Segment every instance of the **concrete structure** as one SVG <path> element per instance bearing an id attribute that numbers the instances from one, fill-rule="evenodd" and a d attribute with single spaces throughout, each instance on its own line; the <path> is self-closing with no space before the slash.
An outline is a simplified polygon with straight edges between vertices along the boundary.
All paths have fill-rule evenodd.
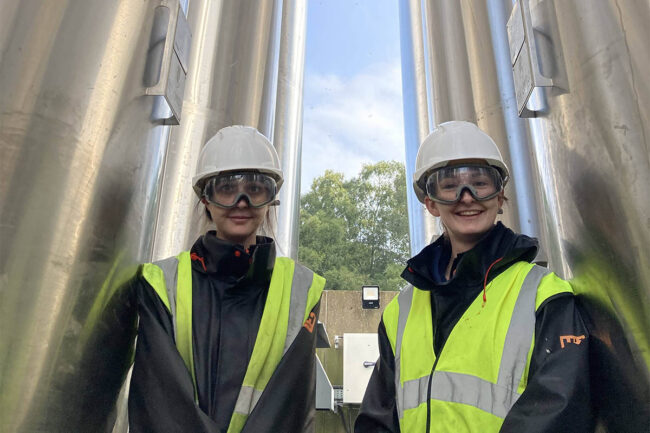
<path id="1" fill-rule="evenodd" d="M 335 348 L 335 336 L 341 336 L 345 333 L 376 333 L 383 309 L 399 292 L 395 291 L 380 291 L 380 308 L 363 310 L 361 306 L 361 291 L 333 291 L 325 290 L 321 302 L 320 321 L 324 323 L 330 340 L 331 348 L 327 349 L 317 349 L 317 353 L 323 365 L 331 383 L 335 386 L 343 386 L 343 354 L 342 345 L 345 341 L 339 344 L 339 348 Z M 321 411 L 317 412 L 317 422 L 316 433 L 345 433 L 343 422 L 353 423 L 358 413 L 358 407 L 344 407 L 337 413 Z"/>

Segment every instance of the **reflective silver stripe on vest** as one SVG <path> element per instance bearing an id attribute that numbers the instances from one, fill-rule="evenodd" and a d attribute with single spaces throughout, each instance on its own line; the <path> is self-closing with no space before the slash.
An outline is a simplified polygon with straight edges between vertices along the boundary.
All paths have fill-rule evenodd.
<path id="1" fill-rule="evenodd" d="M 467 404 L 502 418 L 505 417 L 519 395 L 509 390 L 474 376 L 464 374 L 441 371 L 435 371 L 432 380 L 431 399 L 436 400 Z M 411 380 L 404 383 L 404 410 L 415 408 L 427 401 L 428 375 L 417 379 Z M 399 415 L 403 418 L 403 410 Z"/>
<path id="2" fill-rule="evenodd" d="M 520 396 L 516 391 L 524 373 L 535 327 L 535 309 L 537 289 L 542 278 L 551 271 L 535 265 L 531 269 L 524 280 L 514 307 L 503 350 L 497 384 L 470 375 L 440 371 L 433 372 L 431 399 L 465 404 L 470 405 L 499 417 L 503 419 Z M 415 408 L 427 401 L 428 376 L 406 381 L 401 388 L 399 379 L 400 375 L 399 363 L 396 356 L 396 380 L 398 415 L 401 420 L 406 410 Z M 396 349 L 401 346 L 402 335 L 411 305 L 409 301 L 405 312 L 400 304 Z M 402 313 L 406 315 L 402 325 Z"/>
<path id="3" fill-rule="evenodd" d="M 159 267 L 163 272 L 169 304 L 171 311 L 172 320 L 173 326 L 174 338 L 177 339 L 176 309 L 176 301 L 178 266 L 178 261 L 177 257 L 170 257 L 154 263 L 153 264 Z"/>
<path id="4" fill-rule="evenodd" d="M 528 353 L 533 339 L 535 328 L 535 310 L 537 290 L 541 280 L 545 276 L 551 272 L 547 269 L 534 265 L 526 276 L 519 294 L 513 311 L 510 325 L 507 332 L 498 376 L 497 385 L 509 389 L 516 390 L 524 374 L 527 362 Z M 513 405 L 520 395 L 517 395 L 512 402 Z"/>
<path id="5" fill-rule="evenodd" d="M 283 354 L 287 352 L 288 348 L 290 347 L 296 336 L 302 327 L 308 296 L 309 290 L 312 284 L 313 278 L 313 272 L 307 268 L 296 263 L 294 269 L 292 281 L 288 325 Z"/>
<path id="6" fill-rule="evenodd" d="M 248 416 L 253 410 L 262 395 L 263 391 L 257 390 L 252 387 L 248 386 L 242 386 L 240 390 L 239 395 L 233 412 Z"/>
<path id="7" fill-rule="evenodd" d="M 405 400 L 407 397 L 407 392 L 406 387 L 401 386 L 400 376 L 401 354 L 401 346 L 405 328 L 412 302 L 414 287 L 410 284 L 402 290 L 398 296 L 398 305 L 399 309 L 398 316 L 398 323 L 395 348 L 395 387 L 397 395 L 397 404 L 399 419 L 403 418 L 403 409 Z M 426 383 L 425 385 L 425 400 L 426 398 Z"/>
<path id="8" fill-rule="evenodd" d="M 309 290 L 312 284 L 314 275 L 312 271 L 296 263 L 294 269 L 292 280 L 289 312 L 287 332 L 284 345 L 283 354 L 287 352 L 299 331 L 302 329 L 304 316 L 307 304 Z M 242 386 L 235 407 L 234 411 L 239 414 L 247 416 L 252 412 L 264 390 L 258 390 L 249 386 Z"/>

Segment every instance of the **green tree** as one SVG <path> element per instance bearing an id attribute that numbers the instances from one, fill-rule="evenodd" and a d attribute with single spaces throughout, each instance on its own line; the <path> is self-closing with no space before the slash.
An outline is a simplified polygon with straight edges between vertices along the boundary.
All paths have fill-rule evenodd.
<path id="1" fill-rule="evenodd" d="M 358 289 L 364 284 L 376 284 L 385 290 L 397 290 L 403 283 L 399 277 L 408 256 L 409 247 L 405 173 L 404 164 L 393 161 L 383 161 L 378 163 L 364 166 L 358 176 L 346 181 L 343 174 L 328 170 L 313 181 L 311 191 L 302 196 L 299 245 L 299 260 L 326 278 L 328 289 Z"/>

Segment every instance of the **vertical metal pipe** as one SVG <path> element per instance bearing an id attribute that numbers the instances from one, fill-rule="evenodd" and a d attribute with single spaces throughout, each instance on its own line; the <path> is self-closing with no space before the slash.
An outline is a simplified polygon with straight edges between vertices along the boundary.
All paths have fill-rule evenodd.
<path id="1" fill-rule="evenodd" d="M 265 74 L 263 101 L 258 130 L 267 137 L 272 138 L 274 134 L 274 127 L 277 101 L 276 101 L 278 89 L 278 73 L 280 50 L 280 40 L 282 31 L 283 1 L 275 1 L 273 9 L 273 19 L 269 41 L 269 46 L 267 52 L 267 70 Z"/>
<path id="2" fill-rule="evenodd" d="M 261 115 L 264 110 L 264 85 L 266 74 L 270 72 L 267 53 L 272 29 L 274 5 L 275 1 L 240 0 L 240 1 L 220 1 L 222 11 L 218 22 L 214 23 L 217 27 L 216 51 L 213 56 L 213 74 L 205 89 L 209 94 L 210 109 L 212 110 L 211 120 L 208 131 L 208 138 L 224 126 L 240 124 L 259 128 Z"/>
<path id="3" fill-rule="evenodd" d="M 525 120 L 519 118 L 511 68 L 508 39 L 506 29 L 506 22 L 512 8 L 509 0 L 493 0 L 487 0 L 487 11 L 496 70 L 496 76 L 500 94 L 501 106 L 510 157 L 512 182 L 515 192 L 515 202 L 518 209 L 520 232 L 529 236 L 539 238 L 540 231 L 538 215 L 537 194 L 533 178 L 536 174 L 531 161 Z M 546 245 L 546 241 L 542 239 L 542 244 Z"/>
<path id="4" fill-rule="evenodd" d="M 427 58 L 431 93 L 429 97 L 432 101 L 433 112 L 431 114 L 435 125 L 452 120 L 463 120 L 476 123 L 470 74 L 470 69 L 466 54 L 467 50 L 462 23 L 461 3 L 457 0 L 441 0 L 429 1 L 425 0 L 426 33 L 428 46 Z"/>
<path id="5" fill-rule="evenodd" d="M 278 225 L 276 237 L 280 253 L 292 258 L 297 258 L 299 227 L 300 197 L 300 171 L 302 135 L 303 85 L 307 11 L 307 0 L 284 0 L 282 11 L 282 29 L 280 41 L 280 53 L 278 74 L 277 97 L 273 142 L 278 152 L 284 174 L 284 183 L 280 192 L 280 205 L 278 213 Z"/>
<path id="6" fill-rule="evenodd" d="M 401 64 L 404 122 L 406 165 L 407 197 L 411 254 L 414 255 L 427 245 L 436 233 L 432 217 L 418 200 L 412 188 L 412 179 L 415 168 L 415 161 L 419 145 L 429 133 L 429 117 L 428 110 L 426 77 L 425 73 L 422 6 L 420 0 L 400 0 L 399 5 Z"/>

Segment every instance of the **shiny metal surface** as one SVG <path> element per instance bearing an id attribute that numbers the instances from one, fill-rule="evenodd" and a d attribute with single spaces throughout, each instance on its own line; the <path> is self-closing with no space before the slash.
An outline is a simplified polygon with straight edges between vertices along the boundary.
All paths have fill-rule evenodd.
<path id="1" fill-rule="evenodd" d="M 300 175 L 302 136 L 303 86 L 307 13 L 307 0 L 284 0 L 282 15 L 276 106 L 274 127 L 273 142 L 278 152 L 284 175 L 284 182 L 279 195 L 280 201 L 276 238 L 280 254 L 297 260 L 298 248 L 300 206 Z"/>
<path id="2" fill-rule="evenodd" d="M 476 115 L 474 108 L 468 56 L 466 55 L 467 49 L 465 38 L 461 8 L 461 2 L 457 1 L 441 0 L 443 1 L 425 1 L 426 33 L 428 49 L 427 56 L 431 93 L 428 97 L 432 100 L 434 125 L 453 120 L 463 120 L 476 123 Z"/>
<path id="3" fill-rule="evenodd" d="M 529 120 L 535 158 L 539 176 L 550 264 L 552 269 L 571 281 L 582 302 L 593 337 L 594 393 L 609 431 L 635 432 L 647 430 L 650 420 L 650 216 L 650 91 L 647 78 L 650 67 L 650 52 L 647 45 L 650 40 L 650 3 L 646 0 L 630 1 L 594 0 L 588 8 L 578 1 L 531 1 L 531 15 L 539 40 L 545 41 L 545 49 L 554 51 L 546 59 L 564 58 L 563 63 L 541 65 L 542 70 L 552 78 L 565 74 L 568 86 L 564 92 L 548 88 L 542 96 L 544 108 L 537 118 Z"/>
<path id="4" fill-rule="evenodd" d="M 526 130 L 526 121 L 518 117 L 517 103 L 512 75 L 510 71 L 510 61 L 505 18 L 510 7 L 510 0 L 490 0 L 486 3 L 495 65 L 497 82 L 500 95 L 501 107 L 510 157 L 510 168 L 514 190 L 520 232 L 529 236 L 539 238 L 541 234 L 539 224 L 537 190 L 535 184 L 536 177 L 534 167 L 531 161 L 530 147 Z M 542 250 L 536 259 L 541 262 L 546 261 L 546 253 Z"/>
<path id="5" fill-rule="evenodd" d="M 272 36 L 275 1 L 260 2 L 252 0 L 228 1 L 194 0 L 189 3 L 188 18 L 193 37 L 183 110 L 183 122 L 171 131 L 160 210 L 157 219 L 153 258 L 158 259 L 171 256 L 190 247 L 198 235 L 204 233 L 209 226 L 203 217 L 202 208 L 192 190 L 191 182 L 200 150 L 207 140 L 223 127 L 238 124 L 268 128 L 268 113 L 275 97 L 268 89 L 272 82 L 268 75 L 277 74 L 277 65 L 271 64 L 277 56 L 268 55 L 276 44 Z"/>
<path id="6" fill-rule="evenodd" d="M 536 38 L 531 16 L 529 0 L 524 2 L 515 2 L 506 26 L 508 35 L 510 61 L 512 65 L 512 74 L 517 84 L 515 91 L 517 102 L 517 106 L 520 117 L 535 117 L 536 111 L 529 108 L 529 103 L 535 96 L 536 88 L 543 87 L 555 87 L 554 80 L 542 74 L 540 63 L 545 60 L 543 56 L 544 51 L 538 49 L 538 42 L 542 42 L 540 49 L 543 45 L 543 41 Z"/>
<path id="7" fill-rule="evenodd" d="M 280 50 L 280 40 L 282 32 L 283 1 L 275 1 L 273 7 L 272 15 L 271 32 L 268 45 L 266 64 L 267 69 L 265 75 L 263 100 L 262 111 L 260 115 L 258 130 L 267 137 L 273 138 L 276 109 L 276 103 L 278 84 L 278 74 Z"/>
<path id="8" fill-rule="evenodd" d="M 402 74 L 402 85 L 405 143 L 407 191 L 407 200 L 409 220 L 410 247 L 412 256 L 416 254 L 429 243 L 434 236 L 438 233 L 435 227 L 433 218 L 418 200 L 413 190 L 411 182 L 415 168 L 415 162 L 419 145 L 429 133 L 429 119 L 424 54 L 422 6 L 420 0 L 404 0 L 399 2 L 400 38 Z"/>
<path id="9" fill-rule="evenodd" d="M 155 95 L 163 97 L 171 114 L 165 123 L 175 125 L 179 125 L 181 114 L 183 96 L 188 65 L 188 57 L 191 44 L 191 33 L 187 24 L 186 17 L 179 0 L 160 0 L 160 5 L 155 10 L 154 25 L 152 47 L 162 46 L 162 56 L 159 71 L 156 75 L 156 80 L 145 88 L 145 95 Z"/>
<path id="10" fill-rule="evenodd" d="M 266 102 L 263 97 L 265 73 L 269 73 L 267 66 L 267 53 L 271 40 L 270 33 L 272 29 L 274 1 L 263 1 L 246 0 L 221 2 L 220 20 L 216 23 L 218 36 L 215 46 L 216 53 L 213 54 L 213 74 L 206 90 L 210 93 L 211 110 L 213 114 L 211 124 L 208 131 L 210 136 L 223 127 L 236 124 L 258 127 L 261 113 Z M 195 6 L 191 4 L 190 9 Z"/>
<path id="11" fill-rule="evenodd" d="M 112 431 L 115 402 L 129 364 L 135 328 L 135 313 L 121 284 L 133 274 L 137 263 L 150 259 L 154 223 L 166 146 L 157 145 L 164 128 L 152 120 L 154 97 L 145 96 L 146 62 L 156 2 L 86 0 L 82 2 L 4 0 L 0 17 L 0 215 L 0 378 L 0 418 L 3 432 L 53 432 Z"/>

